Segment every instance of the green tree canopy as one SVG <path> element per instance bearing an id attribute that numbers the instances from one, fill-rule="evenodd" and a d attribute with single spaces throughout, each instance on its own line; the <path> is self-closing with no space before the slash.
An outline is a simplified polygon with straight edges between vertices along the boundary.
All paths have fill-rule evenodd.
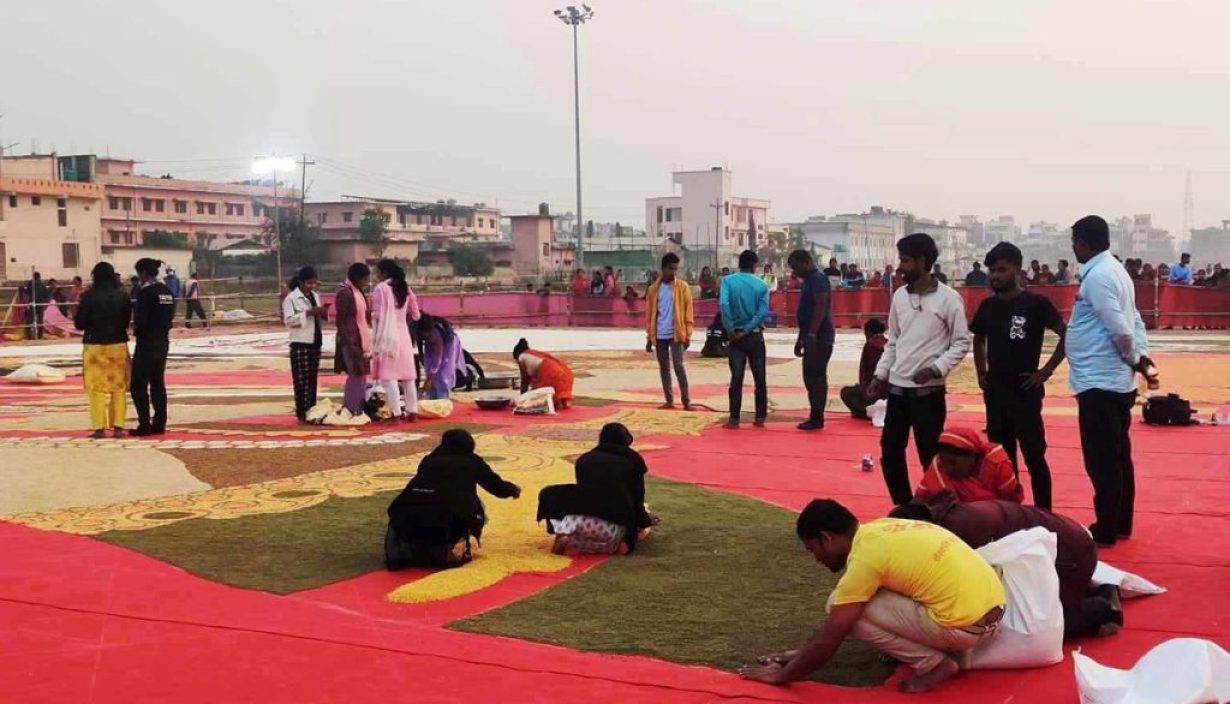
<path id="1" fill-rule="evenodd" d="M 494 273 L 494 265 L 485 251 L 479 248 L 465 245 L 453 245 L 447 251 L 447 257 L 454 270 L 454 274 L 458 276 L 489 276 Z"/>

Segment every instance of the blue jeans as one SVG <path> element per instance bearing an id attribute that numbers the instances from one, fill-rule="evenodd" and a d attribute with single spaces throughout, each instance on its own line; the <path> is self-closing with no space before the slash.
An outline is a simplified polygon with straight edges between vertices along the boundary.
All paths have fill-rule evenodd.
<path id="1" fill-rule="evenodd" d="M 728 361 L 731 373 L 731 380 L 729 391 L 730 418 L 736 421 L 740 418 L 745 371 L 750 361 L 755 390 L 755 418 L 762 421 L 767 415 L 766 349 L 763 332 L 750 333 L 738 341 L 730 340 Z"/>

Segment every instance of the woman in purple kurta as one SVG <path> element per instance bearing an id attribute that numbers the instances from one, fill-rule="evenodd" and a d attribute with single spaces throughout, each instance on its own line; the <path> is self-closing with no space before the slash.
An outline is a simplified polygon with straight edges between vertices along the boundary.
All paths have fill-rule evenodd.
<path id="1" fill-rule="evenodd" d="M 447 399 L 455 383 L 457 370 L 464 367 L 464 357 L 460 340 L 450 324 L 442 318 L 423 313 L 418 322 L 418 335 L 423 348 L 423 369 L 425 376 L 424 386 L 429 399 Z"/>

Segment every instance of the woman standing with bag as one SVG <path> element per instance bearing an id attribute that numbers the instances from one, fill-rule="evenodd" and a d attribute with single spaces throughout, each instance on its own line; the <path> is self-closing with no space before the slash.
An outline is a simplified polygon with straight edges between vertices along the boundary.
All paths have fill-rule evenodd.
<path id="1" fill-rule="evenodd" d="M 126 412 L 126 397 L 129 387 L 131 373 L 127 329 L 132 316 L 132 303 L 126 292 L 120 289 L 113 265 L 101 261 L 92 270 L 92 287 L 82 293 L 74 317 L 74 326 L 83 332 L 83 369 L 84 387 L 88 397 L 92 439 L 102 439 L 108 426 L 112 429 L 114 438 L 123 437 Z"/>
<path id="2" fill-rule="evenodd" d="M 384 390 L 392 418 L 417 419 L 417 396 L 414 351 L 407 320 L 419 321 L 421 315 L 417 299 L 407 284 L 404 270 L 392 260 L 384 259 L 377 264 L 377 274 L 380 281 L 373 290 L 372 299 L 373 332 L 371 370 L 372 377 Z"/>
<path id="3" fill-rule="evenodd" d="M 314 268 L 307 266 L 300 269 L 288 286 L 290 292 L 282 302 L 282 315 L 284 323 L 289 328 L 290 357 L 294 394 L 296 416 L 301 423 L 306 423 L 306 414 L 317 402 L 317 382 L 322 343 L 322 323 L 327 316 L 328 306 L 318 304 L 314 291 L 318 283 L 318 275 Z"/>

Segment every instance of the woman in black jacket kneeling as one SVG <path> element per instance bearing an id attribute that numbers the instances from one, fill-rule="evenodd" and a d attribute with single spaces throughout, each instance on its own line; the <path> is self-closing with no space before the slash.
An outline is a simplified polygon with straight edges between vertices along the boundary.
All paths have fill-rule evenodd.
<path id="1" fill-rule="evenodd" d="M 628 429 L 620 423 L 609 423 L 601 429 L 598 446 L 576 460 L 576 484 L 550 486 L 543 489 L 539 496 L 538 520 L 546 520 L 548 532 L 556 535 L 552 551 L 558 554 L 587 553 L 608 554 L 630 552 L 659 520 L 649 514 L 645 504 L 645 478 L 647 467 L 643 459 L 632 447 L 633 437 Z"/>
<path id="2" fill-rule="evenodd" d="M 480 542 L 487 515 L 477 492 L 479 486 L 498 498 L 518 498 L 522 491 L 516 484 L 503 480 L 475 451 L 475 440 L 465 429 L 450 429 L 443 434 L 440 445 L 421 461 L 417 473 L 388 508 L 389 523 L 385 540 L 386 566 L 392 571 L 412 566 L 455 567 L 471 560 L 470 537 Z"/>

